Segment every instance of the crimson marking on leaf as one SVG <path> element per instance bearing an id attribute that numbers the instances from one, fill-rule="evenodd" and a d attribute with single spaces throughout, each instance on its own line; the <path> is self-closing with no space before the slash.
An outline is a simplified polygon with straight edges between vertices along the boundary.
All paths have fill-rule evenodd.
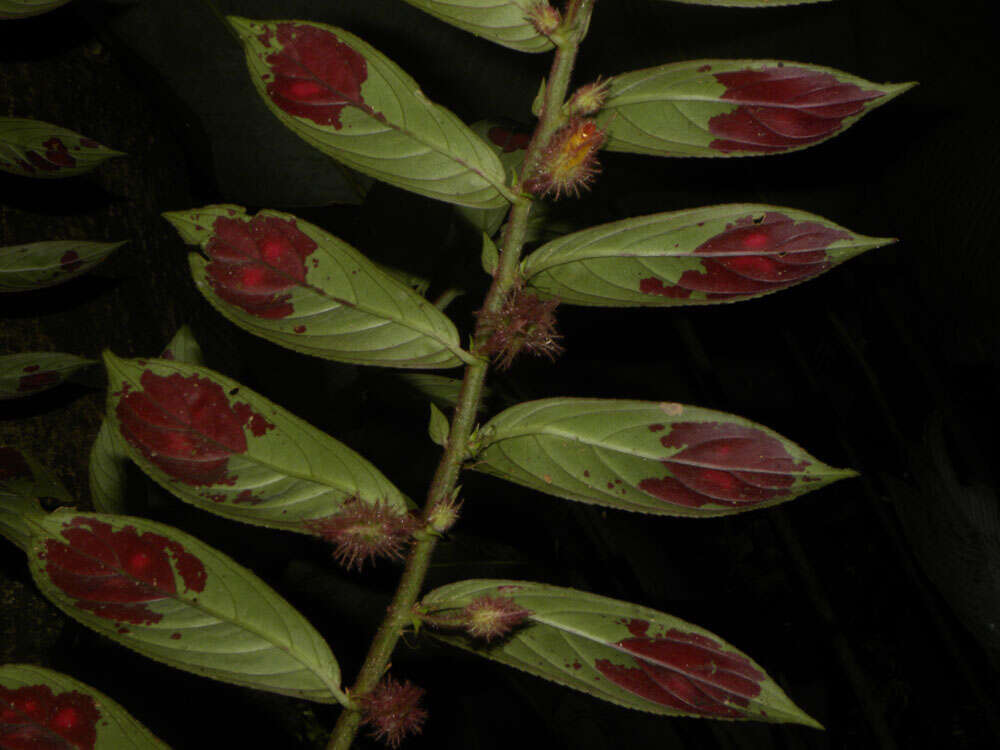
<path id="1" fill-rule="evenodd" d="M 19 450 L 8 446 L 0 446 L 0 481 L 16 479 L 23 477 L 32 477 L 32 472 L 28 464 Z"/>
<path id="2" fill-rule="evenodd" d="M 493 126 L 488 132 L 488 136 L 491 141 L 502 149 L 503 153 L 510 153 L 518 150 L 525 149 L 529 146 L 531 139 L 531 134 L 516 132 L 510 130 L 499 126 Z"/>
<path id="3" fill-rule="evenodd" d="M 727 88 L 721 99 L 738 103 L 736 110 L 712 117 L 708 122 L 709 132 L 718 137 L 710 143 L 710 147 L 723 152 L 748 151 L 763 153 L 774 153 L 811 144 L 829 137 L 841 129 L 843 119 L 863 113 L 867 102 L 883 97 L 886 92 L 875 90 L 867 91 L 852 83 L 843 83 L 831 74 L 793 66 L 770 66 L 763 69 L 727 72 L 713 74 L 717 81 Z"/>
<path id="4" fill-rule="evenodd" d="M 69 250 L 62 255 L 59 260 L 62 270 L 66 272 L 73 272 L 79 269 L 83 265 L 83 261 L 79 259 L 79 256 L 77 252 L 73 250 Z"/>
<path id="5" fill-rule="evenodd" d="M 290 290 L 305 283 L 307 271 L 305 261 L 318 247 L 317 243 L 299 229 L 294 221 L 275 217 L 257 216 L 247 223 L 224 217 L 217 218 L 213 224 L 214 235 L 204 248 L 211 261 L 207 267 L 208 280 L 220 298 L 258 317 L 273 319 L 287 317 L 295 310 L 288 301 L 291 296 Z"/>
<path id="6" fill-rule="evenodd" d="M 690 507 L 700 507 L 708 503 L 732 506 L 750 506 L 775 498 L 789 495 L 795 480 L 794 473 L 804 471 L 810 464 L 805 460 L 795 462 L 780 440 L 752 427 L 714 422 L 698 423 L 675 423 L 670 432 L 659 439 L 665 448 L 682 448 L 662 462 L 670 473 L 667 477 L 642 479 L 637 485 L 639 489 L 669 503 Z"/>
<path id="7" fill-rule="evenodd" d="M 60 382 L 60 376 L 58 372 L 52 371 L 42 371 L 20 376 L 18 383 L 18 392 L 30 392 L 44 389 L 52 386 Z"/>
<path id="8" fill-rule="evenodd" d="M 62 534 L 67 544 L 49 538 L 40 557 L 46 560 L 46 572 L 53 584 L 76 601 L 76 606 L 104 618 L 139 625 L 160 622 L 162 615 L 151 610 L 146 603 L 177 595 L 176 572 L 181 578 L 187 591 L 204 591 L 207 575 L 202 562 L 178 543 L 158 534 L 147 532 L 140 534 L 131 525 L 114 532 L 110 524 L 91 518 L 77 517 L 63 525 Z"/>
<path id="9" fill-rule="evenodd" d="M 595 668 L 611 681 L 630 692 L 662 705 L 688 713 L 737 719 L 745 714 L 742 709 L 762 691 L 760 683 L 766 675 L 754 668 L 747 657 L 725 651 L 717 641 L 699 634 L 689 633 L 675 628 L 658 637 L 647 636 L 649 622 L 631 619 L 626 625 L 634 637 L 623 639 L 616 644 L 618 648 L 632 655 L 635 666 L 626 666 L 604 659 L 595 660 Z"/>
<path id="10" fill-rule="evenodd" d="M 57 137 L 53 137 L 41 144 L 46 148 L 45 158 L 57 168 L 66 167 L 72 167 L 76 165 L 76 161 L 70 154 L 64 143 Z"/>
<path id="11" fill-rule="evenodd" d="M 692 254 L 704 257 L 701 270 L 686 270 L 675 285 L 665 285 L 662 280 L 652 277 L 640 279 L 639 290 L 644 293 L 675 298 L 688 298 L 694 292 L 704 293 L 706 298 L 734 301 L 745 297 L 779 290 L 818 276 L 830 268 L 831 262 L 825 249 L 838 240 L 850 239 L 851 233 L 813 221 L 797 222 L 781 212 L 768 212 L 761 217 L 747 216 L 738 219 L 719 234 L 705 241 Z"/>
<path id="12" fill-rule="evenodd" d="M 244 425 L 256 436 L 260 437 L 275 426 L 244 403 L 230 404 L 221 386 L 196 374 L 184 377 L 177 373 L 166 376 L 156 375 L 147 370 L 143 372 L 140 381 L 143 391 L 130 392 L 124 387 L 116 411 L 123 437 L 150 461 L 174 479 L 192 485 L 234 484 L 236 477 L 227 474 L 229 456 L 247 452 L 247 441 L 244 431 Z"/>
<path id="13" fill-rule="evenodd" d="M 97 737 L 97 723 L 102 717 L 93 698 L 78 691 L 67 691 L 55 694 L 48 685 L 40 684 L 11 689 L 0 686 L 0 747 L 16 750 L 59 748 L 70 746 L 79 750 L 93 750 Z"/>
<path id="14" fill-rule="evenodd" d="M 367 63 L 363 57 L 329 31 L 311 26 L 292 23 L 278 23 L 274 29 L 269 29 L 259 38 L 267 48 L 274 37 L 282 48 L 266 57 L 266 62 L 274 73 L 274 78 L 266 84 L 267 94 L 276 105 L 289 114 L 311 120 L 320 125 L 331 125 L 339 131 L 342 127 L 339 114 L 347 106 L 356 106 L 374 115 L 374 111 L 364 103 L 361 93 L 362 84 L 367 80 Z"/>

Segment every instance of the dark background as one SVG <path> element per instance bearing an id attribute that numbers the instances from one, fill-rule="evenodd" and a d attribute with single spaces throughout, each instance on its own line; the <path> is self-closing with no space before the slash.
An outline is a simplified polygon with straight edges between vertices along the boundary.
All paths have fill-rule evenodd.
<path id="1" fill-rule="evenodd" d="M 700 57 L 774 58 L 828 65 L 877 82 L 919 80 L 920 85 L 828 143 L 787 156 L 731 160 L 677 160 L 606 154 L 601 182 L 583 200 L 558 204 L 558 216 L 582 226 L 647 213 L 733 201 L 763 202 L 809 210 L 865 234 L 901 238 L 799 287 L 737 306 L 667 310 L 562 309 L 566 354 L 555 366 L 525 361 L 494 381 L 493 410 L 515 401 L 560 394 L 681 401 L 738 413 L 780 431 L 826 462 L 863 473 L 785 506 L 719 520 L 648 518 L 569 503 L 474 474 L 465 475 L 463 524 L 437 556 L 429 586 L 469 577 L 507 577 L 552 582 L 647 605 L 702 625 L 752 655 L 825 730 L 652 717 L 620 709 L 421 639 L 408 638 L 394 657 L 393 672 L 427 687 L 430 719 L 415 747 L 493 749 L 541 739 L 551 747 L 650 749 L 994 748 L 1000 745 L 997 705 L 1000 646 L 1000 516 L 989 439 L 998 399 L 995 175 L 999 166 L 993 103 L 998 70 L 985 0 L 948 5 L 914 0 L 855 0 L 759 11 L 700 8 L 653 0 L 600 0 L 575 80 Z M 456 283 L 470 288 L 448 311 L 466 332 L 486 281 L 478 268 L 478 242 L 444 205 L 375 185 L 363 206 L 299 207 L 311 198 L 343 195 L 343 185 L 271 130 L 237 63 L 239 52 L 198 2 L 149 2 L 143 17 L 128 4 L 78 1 L 45 17 L 0 24 L 0 114 L 56 122 L 130 154 L 84 177 L 38 182 L 0 173 L 0 245 L 66 238 L 130 241 L 92 274 L 51 290 L 0 298 L 0 353 L 48 349 L 96 357 L 105 346 L 125 356 L 155 355 L 181 324 L 190 323 L 213 365 L 361 451 L 412 497 L 421 497 L 438 455 L 426 436 L 426 405 L 408 396 L 391 374 L 310 360 L 250 337 L 212 313 L 187 279 L 186 250 L 158 213 L 225 201 L 294 211 L 379 259 L 429 276 L 433 293 Z M 226 686 L 155 665 L 69 621 L 36 593 L 19 549 L 0 544 L 0 662 L 34 662 L 66 672 L 107 692 L 173 747 L 303 747 L 310 722 L 331 725 L 337 710 Z M 550 58 L 511 52 L 446 26 L 395 0 L 232 2 L 219 5 L 248 15 L 304 18 L 345 26 L 389 55 L 465 121 L 501 117 L 530 126 L 529 105 Z M 179 505 L 137 476 L 129 487 L 151 515 L 197 534 L 258 572 L 311 618 L 328 638 L 350 682 L 399 570 L 386 563 L 363 575 L 341 573 L 318 543 L 225 522 Z M 49 465 L 87 508 L 86 460 L 103 411 L 102 375 L 0 408 L 0 443 L 18 444 Z M 243 86 L 252 104 L 228 122 L 204 103 Z M 185 70 L 179 61 L 199 56 L 228 61 L 229 68 Z M 158 22 L 167 7 L 177 23 Z"/>

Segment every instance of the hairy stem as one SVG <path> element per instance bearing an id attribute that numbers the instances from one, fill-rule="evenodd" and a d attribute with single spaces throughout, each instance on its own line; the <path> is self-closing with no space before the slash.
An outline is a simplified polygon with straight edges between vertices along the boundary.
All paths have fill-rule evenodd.
<path id="1" fill-rule="evenodd" d="M 349 693 L 352 699 L 362 698 L 375 687 L 387 669 L 392 654 L 403 631 L 411 622 L 411 612 L 421 590 L 437 539 L 434 533 L 418 535 L 411 547 L 401 579 L 384 619 L 375 635 L 359 674 Z M 542 110 L 528 150 L 519 180 L 522 185 L 535 174 L 548 141 L 563 122 L 562 106 L 566 98 L 579 45 L 586 33 L 595 0 L 569 0 L 565 15 L 565 25 L 558 42 L 546 88 Z M 466 367 L 463 383 L 453 417 L 448 442 L 429 488 L 422 515 L 426 522 L 438 504 L 449 500 L 454 491 L 478 410 L 488 369 L 488 360 L 479 359 Z M 533 202 L 529 196 L 521 194 L 513 205 L 502 242 L 499 263 L 483 305 L 484 312 L 498 312 L 511 289 L 519 283 L 517 272 Z M 346 750 L 351 746 L 362 720 L 360 706 L 343 709 L 326 750 Z M 489 332 L 480 322 L 473 335 L 473 354 L 482 345 Z"/>

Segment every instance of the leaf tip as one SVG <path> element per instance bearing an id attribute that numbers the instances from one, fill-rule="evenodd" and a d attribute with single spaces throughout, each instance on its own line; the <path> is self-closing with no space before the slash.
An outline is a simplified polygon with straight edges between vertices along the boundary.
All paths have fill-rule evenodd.
<path id="1" fill-rule="evenodd" d="M 242 41 L 246 41 L 249 37 L 253 35 L 252 24 L 251 20 L 240 16 L 228 15 L 226 19 Z"/>

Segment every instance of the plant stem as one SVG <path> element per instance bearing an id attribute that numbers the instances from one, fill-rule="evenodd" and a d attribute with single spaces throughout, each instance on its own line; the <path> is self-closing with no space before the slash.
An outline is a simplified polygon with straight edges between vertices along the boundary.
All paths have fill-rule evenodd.
<path id="1" fill-rule="evenodd" d="M 411 547 L 400 582 L 349 695 L 354 699 L 364 696 L 375 687 L 387 669 L 392 654 L 403 631 L 412 621 L 412 610 L 420 593 L 437 540 L 437 534 L 427 533 L 418 536 Z M 595 0 L 569 0 L 565 15 L 564 35 L 560 39 L 552 64 L 539 120 L 528 148 L 520 177 L 522 185 L 535 174 L 548 141 L 563 122 L 561 109 L 566 97 L 579 45 L 586 33 Z M 484 358 L 466 366 L 463 383 L 453 417 L 448 442 L 429 488 L 422 515 L 425 523 L 437 505 L 450 499 L 455 488 L 478 411 L 489 364 Z M 519 282 L 517 272 L 533 202 L 528 195 L 520 195 L 513 205 L 502 242 L 499 263 L 483 305 L 483 311 L 498 312 L 510 292 Z M 349 750 L 363 718 L 359 706 L 343 709 L 326 750 Z M 473 354 L 490 333 L 480 321 L 473 333 Z"/>

